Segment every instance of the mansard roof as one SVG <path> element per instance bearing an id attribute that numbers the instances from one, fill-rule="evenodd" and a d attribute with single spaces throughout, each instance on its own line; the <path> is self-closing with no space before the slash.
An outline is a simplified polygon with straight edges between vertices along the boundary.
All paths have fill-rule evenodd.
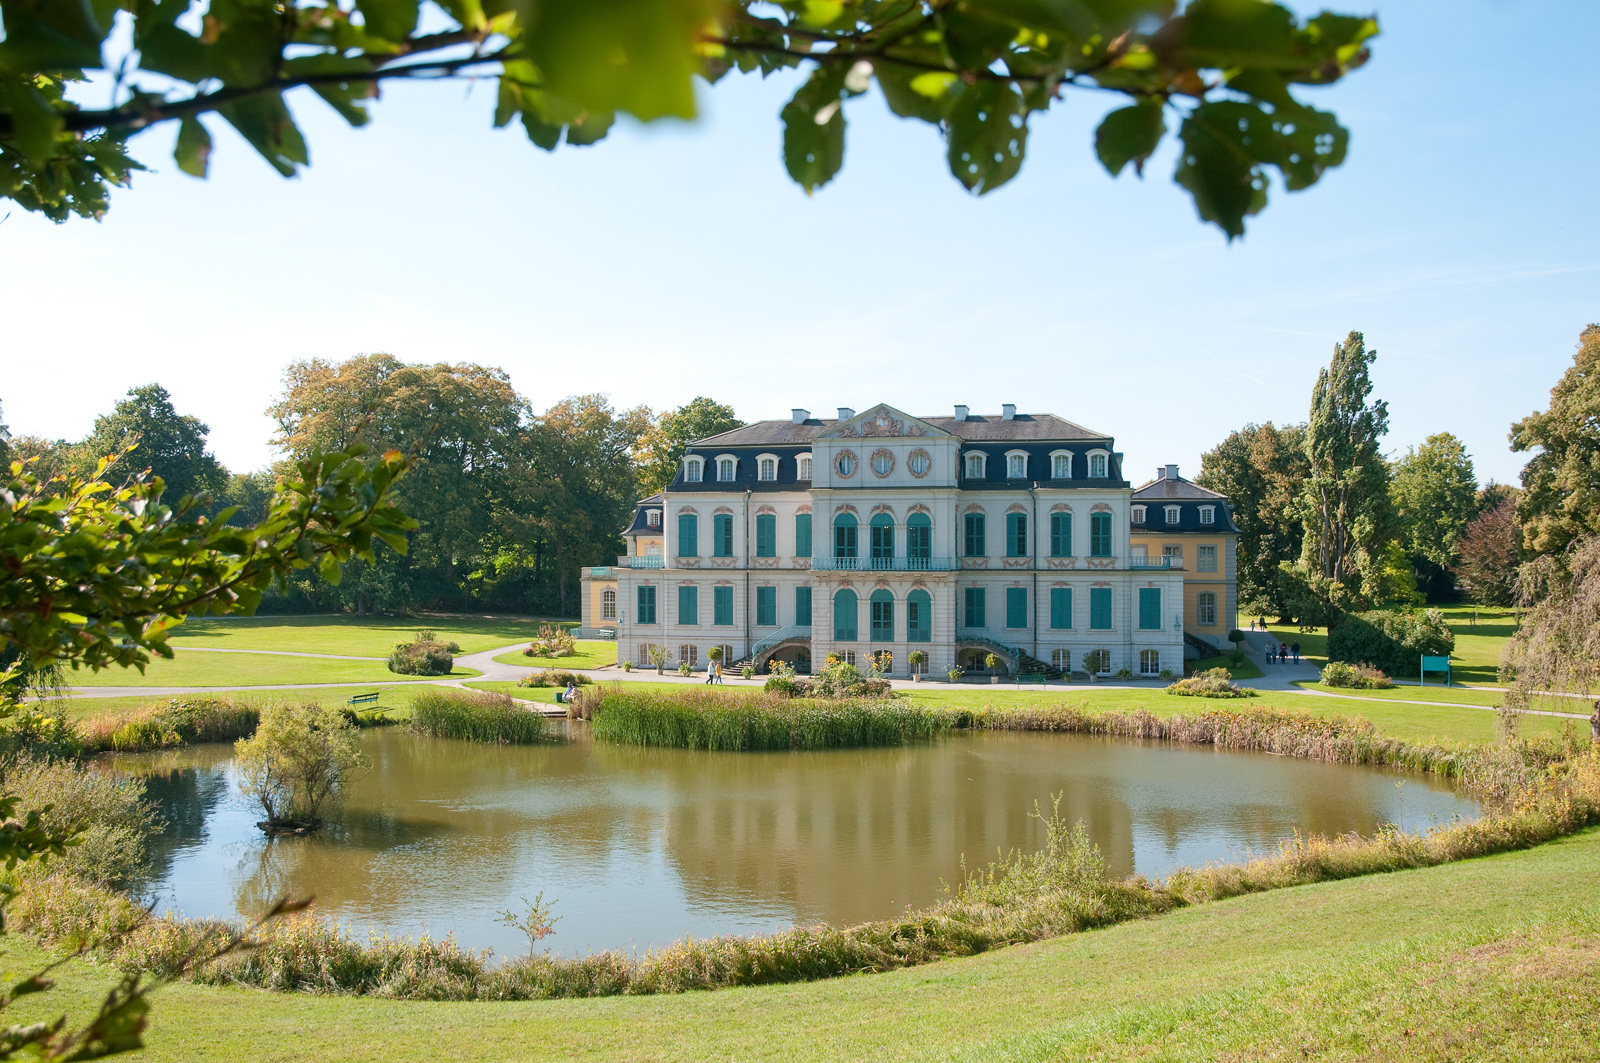
<path id="1" fill-rule="evenodd" d="M 1134 503 L 1167 500 L 1183 500 L 1228 502 L 1227 496 L 1200 486 L 1181 477 L 1172 478 L 1158 477 L 1136 488 L 1131 495 Z"/>
<path id="2" fill-rule="evenodd" d="M 969 442 L 1049 441 L 1110 443 L 1112 436 L 1082 426 L 1052 414 L 1017 414 L 1009 421 L 998 415 L 971 415 L 959 421 L 952 417 L 913 417 L 881 404 L 843 423 L 848 425 L 862 420 L 881 410 L 914 420 L 935 430 Z M 761 421 L 693 442 L 695 448 L 808 445 L 815 439 L 839 427 L 841 423 L 835 419 L 811 418 L 799 424 L 786 420 Z"/>
<path id="3" fill-rule="evenodd" d="M 651 508 L 660 508 L 664 502 L 664 496 L 660 491 L 637 502 L 633 521 L 630 525 L 622 534 L 628 536 L 641 534 L 650 535 L 660 535 L 664 532 L 662 525 L 650 526 L 648 522 L 647 511 Z"/>

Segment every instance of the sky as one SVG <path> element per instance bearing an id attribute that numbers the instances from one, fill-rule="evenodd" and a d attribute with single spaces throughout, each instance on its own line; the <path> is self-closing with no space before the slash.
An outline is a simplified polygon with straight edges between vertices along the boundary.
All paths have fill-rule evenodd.
<path id="1" fill-rule="evenodd" d="M 313 97 L 290 99 L 311 147 L 311 168 L 284 181 L 218 120 L 210 179 L 187 178 L 169 160 L 175 128 L 141 133 L 132 151 L 153 170 L 115 193 L 106 219 L 59 224 L 0 203 L 0 403 L 13 434 L 77 439 L 130 388 L 159 381 L 180 410 L 207 422 L 215 455 L 238 472 L 272 461 L 270 405 L 291 361 L 385 351 L 407 362 L 472 362 L 501 367 L 538 411 L 571 394 L 603 392 L 619 407 L 670 408 L 707 394 L 752 420 L 887 403 L 913 414 L 947 415 L 954 406 L 1056 413 L 1115 437 L 1135 483 L 1171 462 L 1192 476 L 1202 453 L 1248 422 L 1303 422 L 1317 372 L 1351 329 L 1376 349 L 1375 396 L 1389 403 L 1391 454 L 1448 430 L 1464 440 L 1482 480 L 1514 481 L 1525 457 L 1508 452 L 1509 424 L 1546 404 L 1586 322 L 1600 320 L 1600 103 L 1592 74 L 1600 5 L 1588 0 L 1382 0 L 1372 61 L 1341 84 L 1304 94 L 1352 130 L 1348 160 L 1308 191 L 1272 194 L 1242 241 L 1227 242 L 1174 183 L 1171 139 L 1138 178 L 1110 179 L 1092 155 L 1092 131 L 1113 100 L 1077 91 L 1032 123 L 1025 167 L 1009 185 L 975 198 L 950 178 L 936 130 L 890 116 L 876 92 L 851 102 L 845 170 L 809 198 L 783 174 L 777 114 L 796 80 L 730 76 L 702 93 L 697 123 L 621 124 L 597 147 L 542 153 L 514 129 L 492 130 L 493 84 L 389 85 L 367 128 L 353 131 Z"/>

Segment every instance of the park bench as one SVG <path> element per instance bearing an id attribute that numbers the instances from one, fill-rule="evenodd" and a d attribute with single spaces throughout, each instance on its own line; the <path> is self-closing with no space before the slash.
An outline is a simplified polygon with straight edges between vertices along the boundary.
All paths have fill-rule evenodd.
<path id="1" fill-rule="evenodd" d="M 375 703 L 379 698 L 381 692 L 370 692 L 372 693 L 359 694 L 349 699 L 348 705 L 357 705 Z"/>
<path id="2" fill-rule="evenodd" d="M 1025 683 L 1040 684 L 1045 684 L 1048 680 L 1044 674 L 1040 673 L 1019 674 L 1015 678 L 1015 682 L 1020 685 Z"/>

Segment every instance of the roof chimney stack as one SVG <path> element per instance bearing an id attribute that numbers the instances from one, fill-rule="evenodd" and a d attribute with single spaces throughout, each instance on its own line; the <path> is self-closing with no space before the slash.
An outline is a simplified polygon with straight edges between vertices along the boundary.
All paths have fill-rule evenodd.
<path id="1" fill-rule="evenodd" d="M 837 410 L 837 418 L 839 422 L 847 421 L 855 416 L 855 411 L 847 407 L 839 407 Z"/>
<path id="2" fill-rule="evenodd" d="M 1002 419 L 1006 421 L 1011 421 L 1015 419 L 1016 412 L 1016 408 L 1015 404 L 1002 404 Z"/>
<path id="3" fill-rule="evenodd" d="M 1179 466 L 1176 464 L 1169 464 L 1165 466 L 1165 478 L 1169 480 L 1175 480 L 1179 479 Z"/>
<path id="4" fill-rule="evenodd" d="M 810 411 L 799 408 L 792 408 L 791 413 L 791 424 L 796 425 L 803 424 L 810 416 Z"/>
<path id="5" fill-rule="evenodd" d="M 956 405 L 954 408 L 954 419 L 959 422 L 967 421 L 969 409 L 967 405 Z"/>

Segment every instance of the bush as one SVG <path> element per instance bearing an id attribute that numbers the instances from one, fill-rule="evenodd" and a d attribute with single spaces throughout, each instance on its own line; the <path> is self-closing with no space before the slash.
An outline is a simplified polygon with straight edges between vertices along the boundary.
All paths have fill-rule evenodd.
<path id="1" fill-rule="evenodd" d="M 786 697 L 779 694 L 744 690 L 737 693 L 680 687 L 659 691 L 635 691 L 606 686 L 593 719 L 596 739 L 630 744 L 731 751 L 842 748 L 896 745 L 930 738 L 951 728 L 955 715 L 948 710 L 907 706 L 877 699 L 831 700 Z"/>
<path id="2" fill-rule="evenodd" d="M 1366 664 L 1353 665 L 1338 661 L 1330 661 L 1322 670 L 1321 681 L 1324 685 L 1332 687 L 1370 689 L 1387 689 L 1395 686 L 1394 682 L 1380 670 Z"/>
<path id="3" fill-rule="evenodd" d="M 569 629 L 546 624 L 541 626 L 538 635 L 523 652 L 524 656 L 544 658 L 553 658 L 571 656 L 575 651 L 575 641 Z"/>
<path id="4" fill-rule="evenodd" d="M 453 642 L 439 642 L 433 631 L 419 631 L 418 638 L 410 643 L 397 644 L 388 659 L 388 669 L 398 674 L 430 676 L 449 675 L 453 669 L 453 655 L 460 652 L 460 646 Z"/>
<path id="5" fill-rule="evenodd" d="M 541 672 L 532 672 L 518 680 L 518 687 L 535 688 L 565 688 L 569 682 L 576 686 L 592 684 L 594 680 L 585 674 L 562 670 L 549 669 Z"/>
<path id="6" fill-rule="evenodd" d="M 1454 636 L 1439 610 L 1377 610 L 1344 616 L 1333 628 L 1328 639 L 1328 653 L 1331 661 L 1369 664 L 1392 673 L 1409 674 L 1417 670 L 1420 655 L 1448 656 L 1454 649 Z"/>
<path id="7" fill-rule="evenodd" d="M 273 705 L 263 710 L 256 734 L 235 744 L 235 765 L 240 775 L 240 792 L 260 803 L 266 817 L 259 825 L 269 833 L 312 830 L 321 825 L 323 812 L 335 801 L 351 775 L 368 764 L 359 749 L 359 734 L 339 710 L 310 703 L 302 705 Z"/>
<path id="8" fill-rule="evenodd" d="M 964 669 L 959 666 L 953 665 L 946 671 L 947 678 L 951 683 L 959 682 L 963 677 L 965 673 Z"/>
<path id="9" fill-rule="evenodd" d="M 79 725 L 85 746 L 91 751 L 131 752 L 173 747 L 196 743 L 232 741 L 254 734 L 259 722 L 261 710 L 257 706 L 238 702 L 228 697 L 188 697 L 155 702 L 130 710 L 98 716 Z"/>
<path id="10" fill-rule="evenodd" d="M 890 698 L 894 696 L 890 682 L 879 676 L 864 675 L 853 665 L 839 661 L 830 655 L 830 662 L 823 671 L 810 678 L 795 681 L 797 696 L 834 700 L 861 698 Z"/>
<path id="11" fill-rule="evenodd" d="M 12 768 L 5 779 L 5 790 L 22 798 L 18 817 L 25 820 L 30 811 L 40 811 L 43 825 L 48 829 L 62 828 L 76 822 L 87 826 L 63 855 L 48 859 L 50 869 L 106 889 L 123 890 L 136 884 L 145 870 L 147 837 L 161 828 L 161 820 L 152 802 L 146 800 L 143 781 L 106 770 L 92 769 L 76 762 L 59 761 L 24 761 Z"/>
<path id="12" fill-rule="evenodd" d="M 1229 671 L 1225 668 L 1215 668 L 1178 681 L 1165 688 L 1165 692 L 1173 695 L 1215 698 L 1240 698 L 1257 696 L 1257 690 L 1240 687 L 1232 683 Z"/>
<path id="13" fill-rule="evenodd" d="M 764 685 L 763 691 L 785 697 L 795 697 L 803 690 L 802 683 L 797 679 L 794 667 L 774 657 L 768 664 L 769 676 Z"/>
<path id="14" fill-rule="evenodd" d="M 539 713 L 528 711 L 505 694 L 441 689 L 431 689 L 417 693 L 413 698 L 411 728 L 415 733 L 436 737 L 502 744 L 531 744 L 553 740 L 554 735 L 547 721 Z"/>

